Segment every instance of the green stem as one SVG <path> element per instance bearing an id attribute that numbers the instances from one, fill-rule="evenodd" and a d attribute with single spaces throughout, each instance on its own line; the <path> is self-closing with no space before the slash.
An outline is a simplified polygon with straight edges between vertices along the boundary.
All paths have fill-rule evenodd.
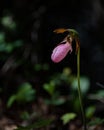
<path id="1" fill-rule="evenodd" d="M 78 92 L 80 104 L 82 115 L 83 120 L 84 130 L 87 130 L 86 125 L 86 120 L 83 106 L 82 98 L 80 84 L 80 47 L 78 48 L 77 57 L 77 71 L 78 85 Z"/>

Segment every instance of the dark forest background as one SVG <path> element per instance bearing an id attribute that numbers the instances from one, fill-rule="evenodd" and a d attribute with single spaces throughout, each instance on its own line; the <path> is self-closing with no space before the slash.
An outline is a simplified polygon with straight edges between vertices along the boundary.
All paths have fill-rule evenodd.
<path id="1" fill-rule="evenodd" d="M 90 88 L 88 93 L 91 92 L 96 92 L 96 90 L 103 89 L 104 81 L 104 0 L 51 0 L 47 1 L 37 0 L 1 0 L 0 3 L 0 100 L 1 108 L 0 112 L 1 116 L 6 115 L 13 117 L 14 114 L 11 114 L 11 110 L 15 108 L 21 109 L 21 105 L 19 106 L 15 104 L 8 109 L 7 104 L 9 99 L 17 90 L 19 86 L 24 83 L 28 83 L 31 84 L 32 88 L 36 90 L 36 96 L 35 94 L 36 104 L 38 101 L 38 97 L 43 96 L 43 97 L 47 95 L 47 93 L 42 87 L 44 84 L 49 82 L 52 76 L 55 78 L 55 74 L 62 73 L 63 69 L 69 67 L 71 70 L 73 75 L 76 75 L 77 72 L 76 67 L 76 57 L 75 52 L 68 56 L 60 63 L 56 64 L 51 61 L 51 54 L 54 47 L 62 41 L 66 34 L 54 34 L 53 31 L 58 28 L 72 28 L 78 31 L 79 33 L 81 45 L 81 75 L 86 76 L 89 80 L 90 84 Z M 59 89 L 62 92 L 67 95 L 67 83 L 64 81 Z M 61 86 L 66 84 L 65 89 Z M 26 103 L 25 105 L 29 107 Z"/>

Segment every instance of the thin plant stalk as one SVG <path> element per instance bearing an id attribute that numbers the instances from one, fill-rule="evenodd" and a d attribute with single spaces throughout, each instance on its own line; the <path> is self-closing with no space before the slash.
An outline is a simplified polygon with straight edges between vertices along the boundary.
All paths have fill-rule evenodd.
<path id="1" fill-rule="evenodd" d="M 82 97 L 80 85 L 80 47 L 78 48 L 77 57 L 77 72 L 78 86 L 78 92 L 80 104 L 82 116 L 83 120 L 84 130 L 87 130 L 86 124 L 86 120 L 83 106 Z"/>

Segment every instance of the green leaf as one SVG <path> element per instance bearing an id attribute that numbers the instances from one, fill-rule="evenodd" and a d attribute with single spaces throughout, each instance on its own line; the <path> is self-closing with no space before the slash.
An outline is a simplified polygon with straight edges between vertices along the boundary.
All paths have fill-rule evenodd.
<path id="1" fill-rule="evenodd" d="M 30 116 L 28 112 L 27 111 L 23 111 L 25 112 L 21 113 L 20 117 L 21 115 L 21 119 L 26 120 L 28 120 Z"/>
<path id="2" fill-rule="evenodd" d="M 45 127 L 51 124 L 49 123 L 52 123 L 53 119 L 44 119 L 40 120 L 33 124 L 25 127 L 21 126 L 17 129 L 14 130 L 30 130 L 34 128 L 34 129 L 37 128 L 35 129 Z"/>
<path id="3" fill-rule="evenodd" d="M 21 41 L 11 42 L 11 43 L 1 42 L 3 39 L 1 38 L 1 41 L 0 41 L 0 50 L 1 52 L 11 53 L 15 48 L 20 47 L 22 45 L 22 42 Z M 1 36 L 2 37 L 2 36 Z"/>
<path id="4" fill-rule="evenodd" d="M 104 98 L 104 90 L 100 90 L 96 93 L 96 97 L 99 98 Z"/>
<path id="5" fill-rule="evenodd" d="M 23 42 L 20 40 L 18 40 L 13 43 L 14 45 L 14 47 L 19 47 L 23 45 Z"/>
<path id="6" fill-rule="evenodd" d="M 6 50 L 6 44 L 5 43 L 1 43 L 0 46 L 0 52 L 2 52 Z"/>
<path id="7" fill-rule="evenodd" d="M 104 90 L 103 89 L 96 92 L 97 93 L 91 94 L 89 95 L 89 99 L 96 100 L 100 100 L 98 101 L 104 102 Z"/>
<path id="8" fill-rule="evenodd" d="M 8 43 L 7 45 L 6 43 L 5 51 L 9 53 L 11 53 L 13 51 L 14 47 L 12 43 Z"/>
<path id="9" fill-rule="evenodd" d="M 73 100 L 72 102 L 73 106 L 73 110 L 74 108 L 75 112 L 79 112 L 80 110 L 80 102 L 78 96 L 76 97 L 75 98 L 73 94 Z"/>
<path id="10" fill-rule="evenodd" d="M 53 101 L 52 99 L 51 104 L 59 106 L 57 105 L 61 105 L 65 103 L 65 99 L 63 98 L 59 98 L 54 100 Z"/>
<path id="11" fill-rule="evenodd" d="M 23 83 L 19 88 L 19 89 L 16 95 L 16 100 L 21 102 L 21 101 L 25 102 L 32 101 L 33 100 L 35 95 L 34 95 L 36 91 L 34 91 L 36 90 L 32 88 L 31 84 L 27 83 Z"/>
<path id="12" fill-rule="evenodd" d="M 88 125 L 90 126 L 103 124 L 104 123 L 104 119 L 98 118 L 93 119 L 92 121 L 90 121 Z"/>
<path id="13" fill-rule="evenodd" d="M 45 104 L 49 105 L 53 103 L 52 102 L 51 99 L 46 99 L 44 100 Z"/>
<path id="14" fill-rule="evenodd" d="M 74 113 L 68 113 L 64 114 L 61 118 L 61 120 L 62 120 L 64 125 L 68 123 L 76 117 L 76 114 Z"/>
<path id="15" fill-rule="evenodd" d="M 5 42 L 5 34 L 2 32 L 0 32 L 0 44 L 4 42 Z"/>
<path id="16" fill-rule="evenodd" d="M 16 99 L 16 95 L 12 95 L 9 99 L 7 103 L 7 107 L 10 108 Z"/>
<path id="17" fill-rule="evenodd" d="M 48 84 L 44 84 L 43 87 L 50 95 L 53 95 L 55 90 L 55 85 L 53 81 L 52 81 Z"/>
<path id="18" fill-rule="evenodd" d="M 86 77 L 81 77 L 80 80 L 80 85 L 82 94 L 84 94 L 88 92 L 90 86 L 90 82 L 88 78 Z M 72 90 L 75 90 L 73 91 L 77 90 L 78 85 L 78 81 L 76 77 L 72 82 L 71 84 L 72 88 Z"/>
<path id="19" fill-rule="evenodd" d="M 69 76 L 71 73 L 71 69 L 67 67 L 63 69 L 63 73 L 62 74 L 66 75 L 64 76 Z"/>
<path id="20" fill-rule="evenodd" d="M 86 116 L 87 118 L 91 118 L 94 114 L 95 110 L 95 106 L 89 106 L 86 110 Z"/>
<path id="21" fill-rule="evenodd" d="M 12 16 L 4 16 L 3 18 L 2 16 L 1 23 L 2 25 L 10 29 L 15 29 L 16 28 L 16 24 L 13 20 Z"/>

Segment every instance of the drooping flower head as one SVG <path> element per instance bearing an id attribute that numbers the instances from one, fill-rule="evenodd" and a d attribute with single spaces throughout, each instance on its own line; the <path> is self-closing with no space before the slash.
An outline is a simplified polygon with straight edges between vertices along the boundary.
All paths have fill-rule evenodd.
<path id="1" fill-rule="evenodd" d="M 62 42 L 56 47 L 54 49 L 52 53 L 51 58 L 53 62 L 57 63 L 64 59 L 68 52 L 70 52 L 71 54 L 72 50 L 72 46 L 71 42 L 66 41 L 65 40 L 65 44 L 64 41 Z"/>
<path id="2" fill-rule="evenodd" d="M 59 45 L 55 47 L 52 53 L 51 58 L 53 62 L 57 63 L 64 59 L 65 57 L 68 53 L 69 51 L 71 53 L 73 49 L 72 48 L 72 41 L 75 36 L 74 37 L 75 33 L 74 35 L 73 30 L 72 31 L 71 29 L 70 34 L 68 34 L 65 38 Z M 53 32 L 58 33 L 63 33 L 70 30 L 66 29 L 57 29 Z M 76 50 L 77 50 L 79 45 L 77 45 L 78 43 L 77 41 L 76 46 Z"/>

